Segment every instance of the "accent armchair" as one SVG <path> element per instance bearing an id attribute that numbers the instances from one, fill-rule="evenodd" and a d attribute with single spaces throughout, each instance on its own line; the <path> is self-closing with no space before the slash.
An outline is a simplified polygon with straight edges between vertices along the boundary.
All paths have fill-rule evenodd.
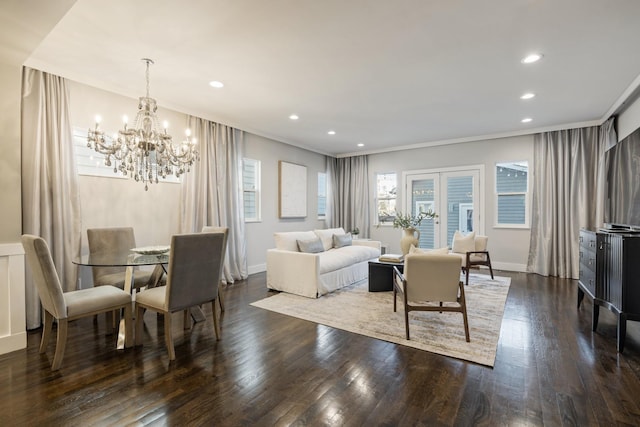
<path id="1" fill-rule="evenodd" d="M 463 236 L 458 230 L 454 234 L 450 254 L 461 259 L 462 264 L 461 269 L 466 273 L 465 286 L 469 284 L 469 269 L 484 266 L 488 267 L 492 280 L 494 277 L 490 257 L 487 247 L 489 237 L 477 235 L 473 232 Z"/>
<path id="2" fill-rule="evenodd" d="M 402 294 L 403 299 L 406 334 L 406 339 L 410 340 L 409 325 L 409 311 L 462 312 L 466 341 L 470 342 L 464 287 L 460 279 L 461 262 L 459 258 L 443 254 L 414 253 L 406 255 L 402 273 L 394 266 L 394 313 L 397 309 L 397 293 Z M 456 304 L 443 305 L 444 302 Z"/>

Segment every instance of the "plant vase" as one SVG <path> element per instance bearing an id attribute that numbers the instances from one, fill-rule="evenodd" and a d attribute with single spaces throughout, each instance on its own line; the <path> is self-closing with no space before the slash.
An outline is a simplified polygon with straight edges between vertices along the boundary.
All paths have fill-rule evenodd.
<path id="1" fill-rule="evenodd" d="M 408 255 L 412 243 L 415 247 L 419 247 L 420 231 L 416 229 L 411 227 L 412 228 L 407 228 L 403 229 L 404 234 L 400 241 L 401 250 L 403 255 Z"/>

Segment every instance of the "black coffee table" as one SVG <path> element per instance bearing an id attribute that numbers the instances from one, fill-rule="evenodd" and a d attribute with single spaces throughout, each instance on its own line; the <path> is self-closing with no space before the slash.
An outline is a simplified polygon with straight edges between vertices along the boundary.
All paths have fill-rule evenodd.
<path id="1" fill-rule="evenodd" d="M 403 273 L 403 263 L 385 262 L 377 260 L 375 261 L 369 261 L 368 292 L 372 292 L 393 291 L 393 268 L 398 267 L 399 271 Z"/>

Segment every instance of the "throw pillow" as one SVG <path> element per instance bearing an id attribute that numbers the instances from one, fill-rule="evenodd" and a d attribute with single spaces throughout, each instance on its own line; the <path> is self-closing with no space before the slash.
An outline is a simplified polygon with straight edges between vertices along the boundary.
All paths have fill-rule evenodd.
<path id="1" fill-rule="evenodd" d="M 309 253 L 316 253 L 323 252 L 324 248 L 322 242 L 318 237 L 314 239 L 306 240 L 297 240 L 297 244 L 300 252 Z"/>
<path id="2" fill-rule="evenodd" d="M 338 248 L 346 246 L 351 246 L 352 244 L 352 237 L 351 233 L 341 234 L 334 234 L 333 237 L 333 246 L 334 248 Z"/>
<path id="3" fill-rule="evenodd" d="M 456 231 L 453 237 L 452 252 L 459 253 L 464 253 L 472 251 L 475 251 L 475 232 L 472 232 L 465 236 L 464 236 L 458 231 Z"/>
<path id="4" fill-rule="evenodd" d="M 449 249 L 446 247 L 435 249 L 424 249 L 418 248 L 416 247 L 412 244 L 409 251 L 409 254 L 414 254 L 439 255 L 445 255 L 449 253 Z"/>
<path id="5" fill-rule="evenodd" d="M 332 238 L 334 234 L 339 235 L 344 235 L 345 233 L 344 229 L 340 227 L 341 228 L 323 229 L 317 229 L 313 232 L 321 239 L 325 252 L 333 247 L 333 238 Z"/>

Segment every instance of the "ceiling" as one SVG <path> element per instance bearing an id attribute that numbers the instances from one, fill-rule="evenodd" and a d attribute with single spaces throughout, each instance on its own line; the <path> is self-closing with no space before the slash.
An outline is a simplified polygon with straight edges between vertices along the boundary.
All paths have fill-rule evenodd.
<path id="1" fill-rule="evenodd" d="M 340 155 L 380 152 L 399 148 L 522 134 L 602 123 L 640 84 L 640 0 L 458 0 L 444 1 L 422 0 L 229 0 L 225 1 L 77 0 L 26 60 L 27 65 L 96 87 L 136 98 L 145 94 L 143 57 L 153 58 L 150 92 L 161 107 L 180 111 L 325 154 Z M 535 64 L 524 65 L 520 60 L 531 52 L 542 52 L 543 58 Z M 225 83 L 221 90 L 208 86 L 213 79 Z M 526 91 L 537 94 L 528 101 L 519 99 Z M 299 120 L 289 120 L 290 114 L 298 114 Z M 525 116 L 533 121 L 520 123 Z"/>

